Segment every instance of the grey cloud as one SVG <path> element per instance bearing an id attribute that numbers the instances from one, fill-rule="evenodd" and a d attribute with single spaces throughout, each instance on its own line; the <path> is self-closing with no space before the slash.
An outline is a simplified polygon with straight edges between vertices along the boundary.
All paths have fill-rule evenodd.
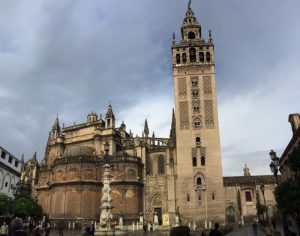
<path id="1" fill-rule="evenodd" d="M 180 39 L 180 28 L 187 6 L 187 1 L 178 0 L 150 1 L 143 0 L 109 1 L 93 1 L 65 0 L 57 2 L 43 0 L 34 2 L 29 9 L 25 2 L 1 1 L 0 6 L 0 35 L 6 35 L 0 38 L 0 78 L 1 82 L 0 97 L 0 144 L 16 155 L 25 153 L 28 158 L 37 149 L 39 158 L 42 158 L 48 133 L 58 112 L 60 120 L 68 125 L 83 122 L 91 110 L 104 113 L 110 100 L 117 117 L 128 123 L 127 129 L 133 128 L 139 133 L 145 117 L 151 117 L 154 121 L 148 120 L 157 135 L 168 135 L 173 96 L 172 71 L 170 45 L 173 30 Z M 278 92 L 284 81 L 288 81 L 288 89 L 300 82 L 290 80 L 298 71 L 288 72 L 285 62 L 294 61 L 293 71 L 299 64 L 299 47 L 300 31 L 296 24 L 299 20 L 299 2 L 295 0 L 284 2 L 277 0 L 239 2 L 229 1 L 205 0 L 192 2 L 192 7 L 203 28 L 203 34 L 206 38 L 208 29 L 212 29 L 215 42 L 218 95 L 222 138 L 221 142 L 224 149 L 239 152 L 247 152 L 255 146 L 252 134 L 239 135 L 237 131 L 232 133 L 225 127 L 232 127 L 232 121 L 240 126 L 236 130 L 243 130 L 243 122 L 234 122 L 240 109 L 228 106 L 233 98 L 240 96 L 242 101 L 247 100 L 245 96 L 251 95 L 261 86 L 268 92 L 267 85 Z M 297 109 L 294 103 L 284 110 L 270 104 L 273 99 L 265 99 L 263 104 L 277 110 L 277 118 L 263 130 L 255 132 L 267 132 L 280 122 L 287 122 L 281 119 Z M 251 113 L 253 123 L 260 121 L 267 123 L 267 115 Z M 281 147 L 290 134 L 286 127 L 279 132 L 285 132 L 283 140 L 273 142 Z M 285 75 L 278 78 L 271 73 L 275 68 L 277 72 L 284 71 Z M 290 101 L 290 94 L 285 94 L 283 100 L 277 92 L 278 100 Z M 246 110 L 254 111 L 256 103 L 248 103 Z M 224 170 L 237 171 L 224 164 Z M 259 107 L 260 113 L 268 112 Z M 232 110 L 230 114 L 224 112 L 228 109 Z M 244 143 L 237 148 L 239 141 Z M 146 103 L 152 100 L 154 104 Z M 150 115 L 157 112 L 162 114 Z M 168 107 L 159 108 L 163 105 Z"/>

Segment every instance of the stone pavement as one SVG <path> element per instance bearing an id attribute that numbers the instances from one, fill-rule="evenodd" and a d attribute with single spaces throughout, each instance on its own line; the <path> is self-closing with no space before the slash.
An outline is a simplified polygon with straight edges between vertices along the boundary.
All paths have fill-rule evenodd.
<path id="1" fill-rule="evenodd" d="M 225 235 L 228 236 L 257 236 L 255 235 L 260 236 L 266 236 L 266 234 L 259 229 L 259 228 L 258 226 L 258 230 L 257 234 L 254 234 L 254 233 L 251 226 L 245 226 L 241 228 L 233 229 L 235 230 Z"/>

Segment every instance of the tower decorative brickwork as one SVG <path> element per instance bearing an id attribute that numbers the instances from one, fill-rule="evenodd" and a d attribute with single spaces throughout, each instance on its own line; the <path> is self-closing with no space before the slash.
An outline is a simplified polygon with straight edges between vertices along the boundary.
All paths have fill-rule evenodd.
<path id="1" fill-rule="evenodd" d="M 224 210 L 224 195 L 221 160 L 219 128 L 218 120 L 215 77 L 214 48 L 211 32 L 209 32 L 209 38 L 206 42 L 201 35 L 201 27 L 196 18 L 189 4 L 181 29 L 181 41 L 177 43 L 174 35 L 172 44 L 173 66 L 175 107 L 176 125 L 176 135 L 177 171 L 178 175 L 177 186 L 177 201 L 181 218 L 187 221 L 197 220 L 204 221 L 216 221 L 223 222 L 225 217 Z"/>

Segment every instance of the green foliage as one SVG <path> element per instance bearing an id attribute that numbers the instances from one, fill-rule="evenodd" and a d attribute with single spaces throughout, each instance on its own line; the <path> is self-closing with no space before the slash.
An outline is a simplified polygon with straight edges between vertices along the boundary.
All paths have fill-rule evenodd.
<path id="1" fill-rule="evenodd" d="M 14 215 L 24 219 L 25 218 L 29 216 L 34 218 L 36 220 L 42 219 L 43 213 L 41 206 L 33 199 L 28 197 L 22 196 L 20 196 L 14 200 Z"/>
<path id="2" fill-rule="evenodd" d="M 11 213 L 12 209 L 11 210 L 12 206 L 12 198 L 11 198 L 6 195 L 2 193 L 0 193 L 0 215 L 2 215 L 6 214 Z"/>
<path id="3" fill-rule="evenodd" d="M 292 171 L 296 172 L 296 173 L 300 171 L 300 147 L 298 146 L 297 146 L 288 157 L 287 164 L 290 167 Z"/>
<path id="4" fill-rule="evenodd" d="M 257 202 L 256 207 L 257 211 L 257 215 L 263 215 L 267 210 L 268 209 L 267 206 L 263 205 L 265 204 L 259 204 L 261 203 Z"/>
<path id="5" fill-rule="evenodd" d="M 274 194 L 277 202 L 278 208 L 282 210 L 287 214 L 291 215 L 295 220 L 300 220 L 300 187 L 297 181 L 295 180 L 290 180 L 283 182 L 276 187 Z"/>

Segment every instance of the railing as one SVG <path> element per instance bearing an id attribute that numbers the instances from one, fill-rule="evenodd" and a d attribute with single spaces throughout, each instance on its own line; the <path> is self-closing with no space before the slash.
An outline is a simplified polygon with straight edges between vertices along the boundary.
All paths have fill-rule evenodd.
<path id="1" fill-rule="evenodd" d="M 99 165 L 103 165 L 105 161 L 104 162 L 104 158 L 96 156 L 78 156 L 74 157 L 65 157 L 57 159 L 53 162 L 53 165 L 60 165 L 74 163 L 94 163 Z M 141 158 L 133 156 L 111 156 L 111 163 L 120 163 L 124 162 L 133 163 L 141 163 Z"/>

